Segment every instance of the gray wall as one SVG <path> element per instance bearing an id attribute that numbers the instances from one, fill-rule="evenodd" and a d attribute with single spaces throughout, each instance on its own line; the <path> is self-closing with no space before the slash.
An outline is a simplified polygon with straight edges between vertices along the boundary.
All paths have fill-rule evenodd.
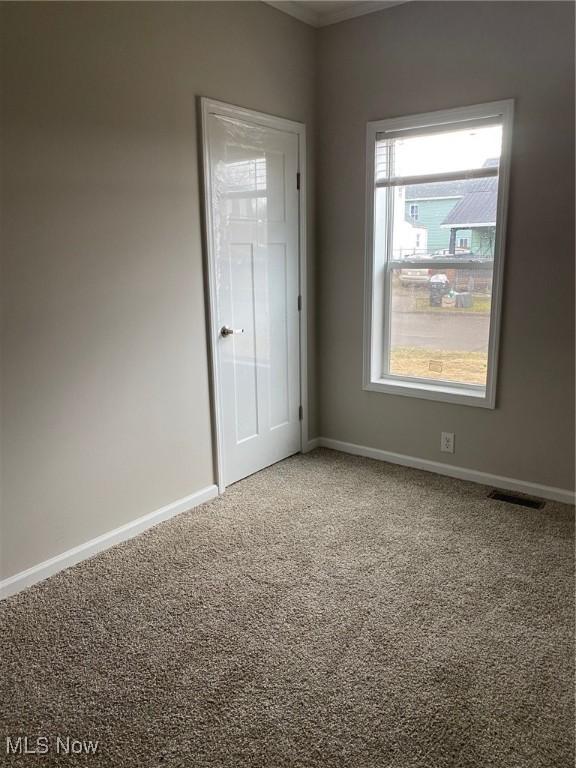
<path id="1" fill-rule="evenodd" d="M 410 3 L 319 31 L 319 190 L 319 328 L 321 431 L 322 436 L 564 488 L 573 488 L 574 360 L 573 312 L 574 260 L 574 6 L 569 2 Z M 497 408 L 493 411 L 362 391 L 362 318 L 365 196 L 364 178 L 365 124 L 371 120 L 509 98 L 516 98 L 516 111 Z M 455 431 L 458 450 L 454 456 L 439 453 L 440 431 Z"/>
<path id="2" fill-rule="evenodd" d="M 206 95 L 307 123 L 313 139 L 315 30 L 261 3 L 8 3 L 3 5 L 3 238 L 5 309 L 3 357 L 3 444 L 4 464 L 1 575 L 5 577 L 213 483 L 197 159 L 196 96 Z M 314 336 L 311 332 L 311 393 L 314 389 Z"/>

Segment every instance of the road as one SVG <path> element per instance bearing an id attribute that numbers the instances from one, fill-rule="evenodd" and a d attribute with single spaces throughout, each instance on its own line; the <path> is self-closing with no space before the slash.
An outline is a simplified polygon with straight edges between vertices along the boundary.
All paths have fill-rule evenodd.
<path id="1" fill-rule="evenodd" d="M 427 349 L 443 349 L 449 351 L 487 351 L 488 347 L 489 315 L 465 312 L 460 313 L 453 310 L 437 311 L 409 311 L 412 302 L 409 296 L 396 296 L 393 305 L 392 333 L 391 337 L 392 347 L 417 347 Z"/>
<path id="2" fill-rule="evenodd" d="M 449 351 L 487 351 L 488 341 L 489 317 L 482 315 L 478 316 L 470 314 L 457 316 L 452 316 L 422 312 L 407 313 L 395 313 L 392 324 L 392 347 L 417 347 L 429 349 L 443 349 Z"/>

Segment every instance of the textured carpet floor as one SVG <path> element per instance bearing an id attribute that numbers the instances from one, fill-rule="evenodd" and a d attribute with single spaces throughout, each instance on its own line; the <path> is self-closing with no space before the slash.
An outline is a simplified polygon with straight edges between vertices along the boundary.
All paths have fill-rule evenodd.
<path id="1" fill-rule="evenodd" d="M 573 508 L 549 501 L 541 512 L 486 499 L 487 488 L 321 449 L 280 463 L 230 488 L 225 495 L 54 577 L 0 605 L 2 656 L 1 710 L 4 735 L 51 736 L 51 752 L 43 756 L 6 755 L 3 737 L 0 761 L 10 766 L 80 765 L 119 768 L 174 766 L 224 768 L 571 768 L 573 764 Z M 72 758 L 54 753 L 56 734 L 99 740 L 97 755 Z"/>

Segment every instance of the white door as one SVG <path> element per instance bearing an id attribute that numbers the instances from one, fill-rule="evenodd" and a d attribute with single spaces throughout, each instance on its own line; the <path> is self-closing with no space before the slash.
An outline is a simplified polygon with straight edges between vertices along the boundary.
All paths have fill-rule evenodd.
<path id="1" fill-rule="evenodd" d="M 214 102 L 203 101 L 207 229 L 210 265 L 212 310 L 211 315 L 219 444 L 220 484 L 224 487 L 300 450 L 299 247 L 299 194 L 297 186 L 299 155 L 299 136 L 296 132 L 261 123 L 261 116 L 242 111 L 238 115 L 233 108 L 218 109 Z"/>

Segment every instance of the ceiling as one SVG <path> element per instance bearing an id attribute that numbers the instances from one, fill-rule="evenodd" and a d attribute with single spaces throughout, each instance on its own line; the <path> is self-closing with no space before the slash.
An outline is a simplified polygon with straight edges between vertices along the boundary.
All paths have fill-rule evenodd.
<path id="1" fill-rule="evenodd" d="M 407 2 L 409 0 L 335 0 L 280 0 L 276 2 L 264 0 L 268 4 L 314 27 L 321 27 L 337 23 L 355 17 L 360 16 Z"/>

